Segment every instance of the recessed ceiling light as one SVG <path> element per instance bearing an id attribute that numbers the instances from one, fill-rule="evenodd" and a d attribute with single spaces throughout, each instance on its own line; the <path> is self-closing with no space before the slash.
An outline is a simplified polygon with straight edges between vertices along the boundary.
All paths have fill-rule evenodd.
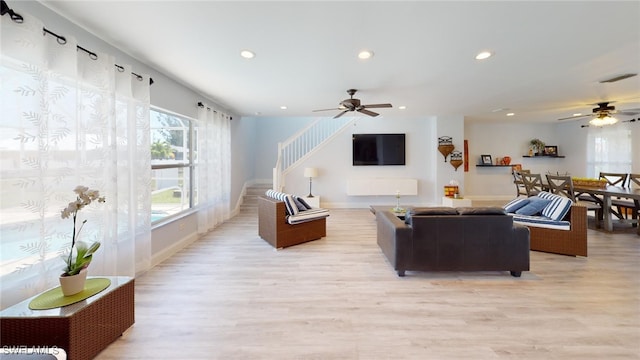
<path id="1" fill-rule="evenodd" d="M 407 109 L 406 108 L 406 106 L 402 105 L 403 106 L 399 106 L 398 109 L 403 110 Z"/>
<path id="2" fill-rule="evenodd" d="M 363 60 L 370 59 L 375 54 L 371 51 L 367 50 L 364 50 L 358 53 L 358 58 Z"/>
<path id="3" fill-rule="evenodd" d="M 475 58 L 477 60 L 483 60 L 488 58 L 492 56 L 492 53 L 488 51 L 484 51 L 479 53 L 478 53 Z"/>
<path id="4" fill-rule="evenodd" d="M 583 114 L 579 113 L 574 113 L 573 116 L 580 116 Z"/>
<path id="5" fill-rule="evenodd" d="M 513 116 L 516 114 L 512 112 L 511 113 L 507 113 L 506 116 Z"/>
<path id="6" fill-rule="evenodd" d="M 242 50 L 240 53 L 240 54 L 243 58 L 250 59 L 251 59 L 255 57 L 255 53 L 249 50 Z"/>
<path id="7" fill-rule="evenodd" d="M 285 105 L 281 106 L 280 105 L 280 109 L 285 110 L 287 109 L 287 106 L 283 106 Z"/>

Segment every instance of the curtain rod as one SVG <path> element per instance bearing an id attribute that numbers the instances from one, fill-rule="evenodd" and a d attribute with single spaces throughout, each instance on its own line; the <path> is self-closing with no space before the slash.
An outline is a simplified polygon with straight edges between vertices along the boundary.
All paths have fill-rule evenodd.
<path id="1" fill-rule="evenodd" d="M 203 108 L 205 107 L 203 103 L 202 102 L 198 102 L 197 105 L 198 107 Z M 226 114 L 224 114 L 229 120 L 233 120 L 234 119 L 230 116 Z M 207 110 L 213 110 L 210 107 L 206 107 Z M 215 113 L 218 113 L 217 109 L 212 111 Z"/>
<path id="2" fill-rule="evenodd" d="M 1 11 L 0 16 L 3 16 L 8 13 L 12 21 L 19 23 L 23 23 L 24 19 L 20 14 L 14 12 L 8 5 L 5 0 L 0 0 L 1 4 Z M 55 37 L 57 42 L 61 45 L 65 45 L 67 42 L 66 38 L 55 33 L 43 27 L 43 35 L 49 34 Z M 77 49 L 83 51 L 89 55 L 92 60 L 98 60 L 98 55 L 94 52 L 90 51 L 79 45 L 77 45 Z M 143 81 L 143 76 L 140 75 L 133 72 L 131 72 L 139 81 Z M 114 64 L 117 69 L 121 72 L 124 71 L 124 67 L 117 64 Z M 149 83 L 152 86 L 154 82 L 150 76 Z"/>

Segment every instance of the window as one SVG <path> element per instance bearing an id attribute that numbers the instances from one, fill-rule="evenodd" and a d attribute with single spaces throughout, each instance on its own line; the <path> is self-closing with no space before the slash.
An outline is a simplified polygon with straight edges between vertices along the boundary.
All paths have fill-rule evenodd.
<path id="1" fill-rule="evenodd" d="M 179 115 L 156 109 L 150 110 L 151 154 L 152 181 L 151 186 L 152 195 L 151 222 L 156 223 L 162 220 L 193 208 L 196 204 L 194 183 L 195 175 L 195 167 L 194 156 L 197 151 L 197 142 L 193 140 L 195 120 Z"/>
<path id="2" fill-rule="evenodd" d="M 627 173 L 631 172 L 632 156 L 632 137 L 631 130 L 623 124 L 612 126 L 607 126 L 599 128 L 589 129 L 587 144 L 587 176 L 597 178 L 600 172 L 608 172 Z"/>

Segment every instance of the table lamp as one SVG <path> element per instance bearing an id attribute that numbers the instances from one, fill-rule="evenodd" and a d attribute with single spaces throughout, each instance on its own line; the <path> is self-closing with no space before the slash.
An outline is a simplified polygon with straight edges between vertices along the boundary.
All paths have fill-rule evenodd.
<path id="1" fill-rule="evenodd" d="M 306 196 L 310 198 L 314 197 L 312 194 L 312 178 L 318 176 L 318 172 L 316 168 L 305 168 L 304 171 L 304 177 L 308 177 L 309 179 L 309 186 L 310 190 L 308 196 Z"/>

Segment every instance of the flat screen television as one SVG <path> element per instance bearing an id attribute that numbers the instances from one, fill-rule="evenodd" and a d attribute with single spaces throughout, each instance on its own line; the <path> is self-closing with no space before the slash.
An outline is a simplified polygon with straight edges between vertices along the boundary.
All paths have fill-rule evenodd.
<path id="1" fill-rule="evenodd" d="M 352 139 L 353 147 L 352 145 L 353 163 L 354 166 L 381 165 L 405 165 L 405 134 L 353 134 Z"/>

